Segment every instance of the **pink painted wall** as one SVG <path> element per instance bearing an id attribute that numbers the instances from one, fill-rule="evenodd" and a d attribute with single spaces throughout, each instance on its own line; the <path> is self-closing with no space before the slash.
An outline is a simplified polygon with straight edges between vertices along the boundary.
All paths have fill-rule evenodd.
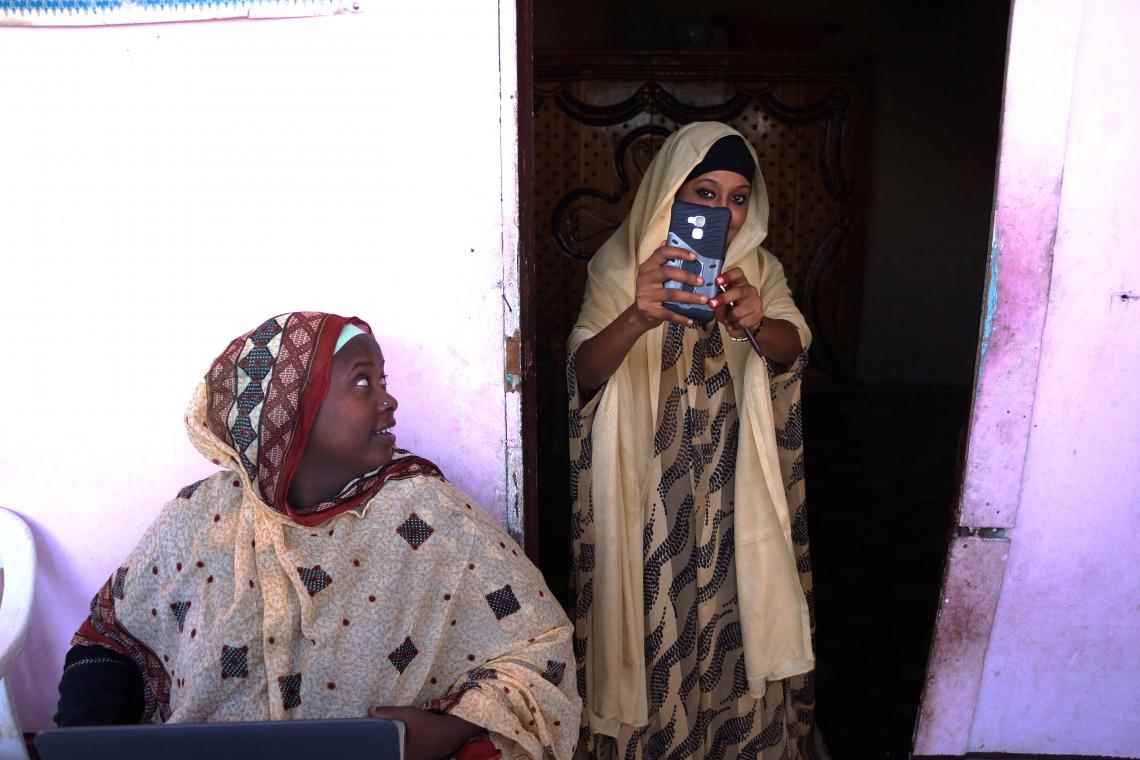
<path id="1" fill-rule="evenodd" d="M 1079 33 L 1057 233 L 1032 420 L 1015 528 L 985 665 L 970 743 L 975 750 L 1140 757 L 1140 456 L 1140 206 L 1140 52 L 1134 36 L 1140 25 L 1140 6 L 1130 0 L 1090 0 L 1085 3 Z"/>
<path id="2" fill-rule="evenodd" d="M 0 29 L 0 88 L 5 140 L 0 152 L 0 239 L 4 422 L 0 440 L 0 503 L 26 516 L 39 543 L 38 594 L 29 646 L 13 677 L 17 706 L 28 729 L 49 725 L 63 653 L 93 594 L 177 488 L 210 472 L 182 432 L 182 412 L 196 380 L 229 339 L 269 315 L 302 307 L 367 317 L 379 335 L 400 407 L 397 432 L 401 444 L 431 458 L 490 512 L 505 518 L 503 353 L 504 295 L 503 177 L 500 84 L 498 4 L 446 0 L 428 5 L 376 3 L 360 15 L 285 21 L 208 23 L 89 29 Z"/>
<path id="3" fill-rule="evenodd" d="M 917 755 L 959 755 L 970 751 L 1140 757 L 1140 494 L 1140 226 L 1140 51 L 1132 34 L 1140 23 L 1140 7 L 1130 0 L 1018 0 L 1014 6 L 992 250 L 983 318 L 967 468 L 959 521 L 964 533 L 952 545 L 916 743 Z"/>

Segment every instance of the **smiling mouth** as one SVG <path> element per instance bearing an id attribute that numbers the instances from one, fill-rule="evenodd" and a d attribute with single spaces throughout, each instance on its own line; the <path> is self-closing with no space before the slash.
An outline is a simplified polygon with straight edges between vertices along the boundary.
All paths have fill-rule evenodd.
<path id="1" fill-rule="evenodd" d="M 380 438 L 391 442 L 395 442 L 395 436 L 392 430 L 395 426 L 394 421 L 393 424 L 374 429 L 371 434 L 373 438 Z"/>

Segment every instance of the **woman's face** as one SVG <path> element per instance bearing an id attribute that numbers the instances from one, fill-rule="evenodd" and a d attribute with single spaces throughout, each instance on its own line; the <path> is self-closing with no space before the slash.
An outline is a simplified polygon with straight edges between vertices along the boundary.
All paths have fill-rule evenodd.
<path id="1" fill-rule="evenodd" d="M 743 175 L 727 170 L 716 170 L 701 175 L 683 184 L 676 194 L 675 199 L 700 205 L 729 208 L 731 214 L 728 242 L 732 241 L 747 219 L 752 188 L 751 184 Z"/>
<path id="2" fill-rule="evenodd" d="M 304 457 L 339 473 L 342 469 L 345 481 L 388 464 L 393 457 L 395 437 L 391 430 L 395 425 L 395 414 L 398 404 L 387 388 L 383 354 L 371 335 L 359 335 L 347 342 L 335 356 L 332 364 L 329 388 L 310 433 Z"/>

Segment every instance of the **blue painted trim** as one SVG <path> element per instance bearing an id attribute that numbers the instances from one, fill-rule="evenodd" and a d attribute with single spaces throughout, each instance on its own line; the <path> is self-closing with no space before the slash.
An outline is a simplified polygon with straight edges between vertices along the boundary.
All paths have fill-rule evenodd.
<path id="1" fill-rule="evenodd" d="M 979 343 L 980 356 L 979 371 L 984 363 L 993 331 L 999 304 L 999 283 L 1001 246 L 995 231 L 989 259 L 986 286 L 981 335 Z"/>
<path id="2" fill-rule="evenodd" d="M 225 7 L 274 5 L 278 4 L 295 5 L 295 0 L 205 0 L 0 0 L 0 12 L 10 12 L 34 14 L 52 14 L 117 10 L 126 7 L 138 7 L 146 9 L 193 9 Z"/>

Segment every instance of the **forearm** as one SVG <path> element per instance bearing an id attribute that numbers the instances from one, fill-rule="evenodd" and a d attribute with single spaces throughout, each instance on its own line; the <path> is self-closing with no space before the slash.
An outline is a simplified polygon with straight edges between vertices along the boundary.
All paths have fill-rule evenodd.
<path id="1" fill-rule="evenodd" d="M 456 716 L 445 714 L 434 714 L 431 730 L 435 735 L 429 756 L 443 758 L 452 757 L 468 742 L 476 737 L 487 733 L 485 729 Z"/>
<path id="2" fill-rule="evenodd" d="M 143 680 L 137 666 L 128 658 L 109 649 L 96 646 L 74 646 L 67 654 L 64 671 L 59 687 L 60 697 L 55 722 L 60 726 L 121 725 L 138 723 L 142 717 L 144 705 Z"/>
<path id="3" fill-rule="evenodd" d="M 783 367 L 790 367 L 803 351 L 801 340 L 798 331 L 793 323 L 780 319 L 764 319 L 760 326 L 753 331 L 759 345 L 764 356 Z"/>
<path id="4" fill-rule="evenodd" d="M 583 402 L 591 397 L 619 367 L 632 346 L 650 327 L 633 305 L 624 311 L 604 329 L 581 345 L 576 354 L 576 370 L 579 393 Z"/>

